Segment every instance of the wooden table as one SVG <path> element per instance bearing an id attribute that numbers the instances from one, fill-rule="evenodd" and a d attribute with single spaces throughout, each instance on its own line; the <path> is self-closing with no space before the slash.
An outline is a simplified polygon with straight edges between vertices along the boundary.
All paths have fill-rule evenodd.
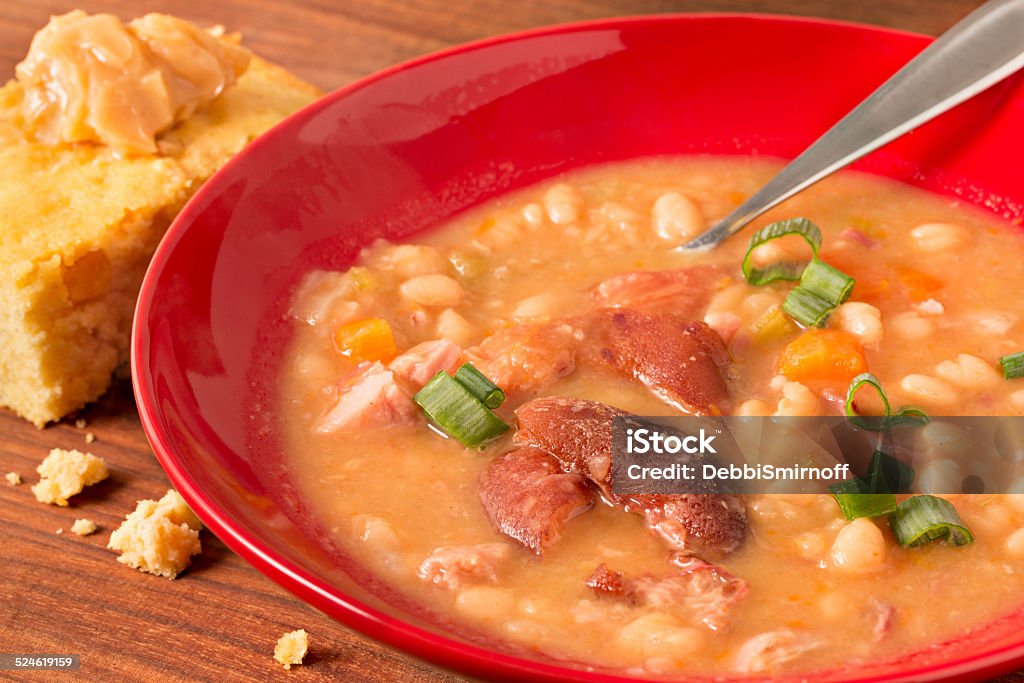
<path id="1" fill-rule="evenodd" d="M 169 485 L 151 454 L 137 418 L 129 384 L 121 381 L 99 403 L 80 414 L 89 424 L 84 430 L 70 420 L 42 431 L 0 410 L 0 473 L 18 471 L 27 482 L 19 487 L 0 485 L 0 652 L 72 653 L 82 655 L 79 674 L 22 674 L 21 680 L 231 681 L 236 680 L 457 681 L 462 679 L 376 643 L 310 609 L 258 573 L 206 532 L 202 552 L 188 571 L 173 583 L 120 566 L 105 546 L 109 533 L 140 498 L 159 498 Z M 356 0 L 350 2 L 261 0 L 154 0 L 143 4 L 121 0 L 82 1 L 87 11 L 109 11 L 130 19 L 145 10 L 171 12 L 204 24 L 220 24 L 243 33 L 247 46 L 328 90 L 402 60 L 457 43 L 542 24 L 643 12 L 690 11 L 759 11 L 819 15 L 938 34 L 981 2 L 974 0 L 692 0 L 688 2 L 608 0 Z M 87 430 L 97 438 L 88 448 L 111 464 L 112 478 L 75 498 L 70 509 L 36 503 L 29 490 L 36 465 L 52 447 L 84 448 Z M 11 75 L 34 33 L 52 15 L 74 6 L 53 0 L 0 0 L 0 74 Z M 304 666 L 285 672 L 270 658 L 277 636 L 300 626 L 311 633 L 312 648 Z M 101 526 L 98 534 L 82 538 L 67 532 L 76 517 L 90 517 Z M 9 672 L 0 672 L 0 680 L 18 680 Z M 1004 680 L 1024 681 L 1024 673 Z"/>

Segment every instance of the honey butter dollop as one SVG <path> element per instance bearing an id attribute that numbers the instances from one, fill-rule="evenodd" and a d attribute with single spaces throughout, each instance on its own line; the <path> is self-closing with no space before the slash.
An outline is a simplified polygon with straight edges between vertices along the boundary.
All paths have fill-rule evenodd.
<path id="1" fill-rule="evenodd" d="M 249 51 L 181 19 L 167 15 L 151 13 L 125 24 L 112 14 L 90 14 L 77 10 L 55 17 L 34 36 L 27 56 L 16 68 L 16 79 L 24 86 L 23 111 L 24 125 L 36 140 L 47 144 L 96 142 L 110 146 L 119 155 L 157 153 L 156 136 L 190 116 L 235 83 L 249 65 Z"/>

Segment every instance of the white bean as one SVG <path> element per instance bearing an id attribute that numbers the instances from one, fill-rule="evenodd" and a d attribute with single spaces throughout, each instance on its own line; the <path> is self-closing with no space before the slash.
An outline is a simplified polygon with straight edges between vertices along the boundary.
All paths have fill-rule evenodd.
<path id="1" fill-rule="evenodd" d="M 513 311 L 513 317 L 518 320 L 539 319 L 548 319 L 558 314 L 566 303 L 566 298 L 559 294 L 551 292 L 547 292 L 523 299 L 517 303 Z"/>
<path id="2" fill-rule="evenodd" d="M 476 327 L 454 309 L 447 308 L 438 315 L 436 323 L 436 332 L 439 337 L 464 347 L 470 345 L 478 336 L 479 332 Z"/>
<path id="3" fill-rule="evenodd" d="M 418 276 L 407 280 L 400 285 L 399 291 L 404 298 L 414 303 L 424 306 L 440 306 L 451 307 L 460 304 L 464 297 L 463 289 L 459 283 L 449 276 L 436 274 Z"/>
<path id="4" fill-rule="evenodd" d="M 550 220 L 559 225 L 564 225 L 576 222 L 580 217 L 584 204 L 581 194 L 572 186 L 565 184 L 557 184 L 549 189 L 543 196 L 542 201 Z"/>
<path id="5" fill-rule="evenodd" d="M 706 309 L 707 313 L 718 312 L 728 312 L 733 313 L 737 311 L 746 295 L 749 287 L 744 283 L 737 283 L 728 286 L 716 292 L 712 297 Z"/>
<path id="6" fill-rule="evenodd" d="M 524 221 L 531 227 L 539 227 L 545 222 L 545 212 L 543 207 L 537 203 L 531 203 L 524 206 L 521 212 Z"/>
<path id="7" fill-rule="evenodd" d="M 735 313 L 727 312 L 708 312 L 704 318 L 704 322 L 716 332 L 717 332 L 724 342 L 728 344 L 738 330 L 741 324 L 741 320 Z"/>
<path id="8" fill-rule="evenodd" d="M 826 550 L 827 544 L 826 540 L 821 533 L 813 532 L 807 532 L 797 536 L 794 540 L 797 551 L 803 559 L 814 560 L 818 560 L 823 556 Z"/>
<path id="9" fill-rule="evenodd" d="M 834 314 L 834 318 L 841 329 L 859 338 L 864 345 L 875 345 L 881 341 L 883 334 L 883 328 L 880 311 L 874 306 L 861 302 L 849 302 L 840 306 Z"/>
<path id="10" fill-rule="evenodd" d="M 918 248 L 922 251 L 929 253 L 935 253 L 950 250 L 962 246 L 966 241 L 967 236 L 966 231 L 962 226 L 949 223 L 927 223 L 912 229 L 910 233 Z"/>
<path id="11" fill-rule="evenodd" d="M 891 332 L 901 339 L 910 340 L 914 340 L 923 339 L 932 335 L 934 328 L 934 322 L 923 317 L 919 313 L 911 311 L 895 316 L 889 320 L 888 325 Z"/>
<path id="12" fill-rule="evenodd" d="M 994 386 L 1000 382 L 1001 377 L 994 367 L 978 357 L 967 354 L 959 354 L 956 361 L 943 361 L 936 366 L 935 373 L 941 378 L 962 389 L 973 390 L 980 390 Z"/>
<path id="13" fill-rule="evenodd" d="M 736 411 L 736 416 L 770 416 L 773 411 L 772 407 L 766 402 L 758 399 L 753 399 L 742 402 Z"/>
<path id="14" fill-rule="evenodd" d="M 1008 555 L 1015 559 L 1024 559 L 1024 528 L 1015 531 L 1008 536 L 1005 542 L 1005 549 Z"/>
<path id="15" fill-rule="evenodd" d="M 834 541 L 830 550 L 830 559 L 833 567 L 848 573 L 865 573 L 875 571 L 882 567 L 886 556 L 886 546 L 883 534 L 873 522 L 866 518 L 858 518 L 842 528 Z"/>
<path id="16" fill-rule="evenodd" d="M 617 642 L 635 655 L 646 657 L 670 655 L 674 658 L 687 658 L 695 653 L 701 648 L 703 641 L 702 635 L 697 629 L 686 626 L 678 619 L 670 614 L 655 612 L 637 618 L 620 628 L 617 635 Z"/>
<path id="17" fill-rule="evenodd" d="M 662 239 L 674 243 L 682 243 L 698 235 L 706 229 L 707 221 L 701 208 L 694 200 L 682 194 L 675 192 L 669 192 L 660 196 L 655 202 L 652 208 L 652 224 L 655 234 Z"/>
<path id="18" fill-rule="evenodd" d="M 766 292 L 757 292 L 748 296 L 743 300 L 742 309 L 744 313 L 749 319 L 756 320 L 765 314 L 770 308 L 781 304 L 781 299 L 777 294 Z"/>
<path id="19" fill-rule="evenodd" d="M 959 397 L 957 391 L 945 380 L 922 374 L 909 374 L 902 379 L 900 383 L 902 390 L 912 398 L 913 402 L 918 402 L 928 406 L 942 408 L 954 405 Z"/>
<path id="20" fill-rule="evenodd" d="M 819 414 L 819 399 L 812 391 L 802 384 L 797 382 L 787 382 L 782 389 L 783 396 L 779 401 L 775 412 L 775 416 L 813 416 Z"/>
<path id="21" fill-rule="evenodd" d="M 442 273 L 446 271 L 449 266 L 448 262 L 437 250 L 432 247 L 422 245 L 400 244 L 393 247 L 389 252 L 382 255 L 381 266 L 385 268 L 390 267 L 398 277 L 405 279 L 422 275 Z"/>

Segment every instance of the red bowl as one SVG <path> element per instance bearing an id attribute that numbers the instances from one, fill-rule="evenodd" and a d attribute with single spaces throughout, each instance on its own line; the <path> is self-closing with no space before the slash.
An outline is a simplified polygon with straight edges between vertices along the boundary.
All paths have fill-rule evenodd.
<path id="1" fill-rule="evenodd" d="M 142 287 L 133 330 L 132 367 L 141 421 L 159 460 L 177 489 L 214 533 L 259 570 L 312 605 L 368 635 L 434 662 L 480 676 L 503 679 L 621 681 L 623 677 L 517 656 L 432 623 L 429 615 L 398 599 L 332 546 L 296 497 L 281 462 L 273 404 L 275 379 L 290 330 L 283 316 L 290 288 L 310 269 L 346 268 L 361 247 L 377 237 L 403 239 L 497 195 L 582 165 L 658 154 L 701 153 L 794 156 L 929 42 L 924 36 L 843 23 L 751 15 L 690 15 L 605 20 L 536 30 L 467 45 L 399 65 L 330 94 L 259 138 L 204 186 L 176 219 L 157 251 Z M 972 202 L 1019 223 L 1024 215 L 1024 83 L 1006 82 L 861 162 L 857 167 Z M 981 679 L 1024 664 L 1024 610 L 946 645 L 888 662 L 823 672 L 814 679 L 833 681 Z"/>

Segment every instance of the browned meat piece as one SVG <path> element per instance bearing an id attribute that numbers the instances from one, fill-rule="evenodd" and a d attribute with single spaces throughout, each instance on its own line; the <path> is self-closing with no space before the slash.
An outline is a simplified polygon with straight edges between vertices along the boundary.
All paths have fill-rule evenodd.
<path id="1" fill-rule="evenodd" d="M 417 572 L 420 578 L 436 585 L 452 589 L 459 589 L 466 583 L 476 581 L 497 582 L 497 566 L 508 557 L 511 547 L 502 542 L 470 545 L 436 547 L 432 552 L 420 565 Z"/>
<path id="2" fill-rule="evenodd" d="M 585 585 L 589 587 L 600 595 L 623 597 L 632 601 L 632 584 L 627 581 L 623 572 L 610 570 L 605 563 L 601 563 L 585 581 Z"/>
<path id="3" fill-rule="evenodd" d="M 499 330 L 485 339 L 477 346 L 467 350 L 466 354 L 471 363 L 481 372 L 507 393 L 536 391 L 569 374 L 575 369 L 576 351 L 580 335 L 576 329 L 566 323 L 538 323 L 517 325 Z"/>
<path id="4" fill-rule="evenodd" d="M 676 495 L 654 494 L 621 496 L 611 491 L 612 418 L 631 414 L 598 402 L 564 397 L 544 397 L 528 402 L 516 410 L 519 428 L 513 440 L 516 445 L 537 447 L 553 455 L 565 471 L 582 473 L 598 487 L 606 499 L 628 511 L 645 516 L 647 523 L 674 548 L 728 553 L 737 548 L 744 536 L 746 527 L 745 507 L 737 496 L 712 494 Z"/>
<path id="5" fill-rule="evenodd" d="M 628 272 L 609 277 L 592 290 L 591 299 L 599 308 L 626 308 L 669 311 L 687 317 L 701 317 L 722 277 L 721 268 L 709 265 L 675 270 Z"/>
<path id="6" fill-rule="evenodd" d="M 671 314 L 651 314 L 628 309 L 610 310 L 593 313 L 588 319 L 587 349 L 594 362 L 605 363 L 640 381 L 664 401 L 685 412 L 698 415 L 721 415 L 728 402 L 728 392 L 722 373 L 729 360 L 727 349 L 718 334 L 704 323 L 688 321 Z"/>
<path id="7" fill-rule="evenodd" d="M 663 578 L 647 575 L 629 579 L 621 572 L 611 570 L 602 562 L 584 583 L 598 594 L 624 600 L 632 605 L 653 606 L 662 609 L 682 608 L 714 630 L 728 628 L 732 607 L 744 597 L 748 590 L 748 584 L 721 567 L 692 556 L 677 556 L 673 563 L 679 568 Z"/>
<path id="8" fill-rule="evenodd" d="M 493 525 L 502 533 L 517 541 L 538 556 L 559 538 L 567 521 L 593 506 L 594 496 L 582 475 L 571 472 L 564 472 L 555 458 L 540 449 L 525 447 L 512 450 L 494 459 L 482 473 L 479 484 L 479 497 Z"/>
<path id="9" fill-rule="evenodd" d="M 692 544 L 692 536 L 724 553 L 734 551 L 744 537 L 746 525 L 745 507 L 739 498 L 733 495 L 680 494 L 676 495 L 652 495 L 635 498 L 643 498 L 645 519 L 649 527 L 673 548 L 685 549 Z"/>
<path id="10" fill-rule="evenodd" d="M 393 372 L 378 362 L 362 362 L 337 384 L 337 402 L 317 423 L 315 430 L 322 433 L 339 432 L 351 432 L 367 429 L 382 428 L 398 424 L 413 424 L 420 419 L 420 412 L 408 393 L 398 384 Z"/>

